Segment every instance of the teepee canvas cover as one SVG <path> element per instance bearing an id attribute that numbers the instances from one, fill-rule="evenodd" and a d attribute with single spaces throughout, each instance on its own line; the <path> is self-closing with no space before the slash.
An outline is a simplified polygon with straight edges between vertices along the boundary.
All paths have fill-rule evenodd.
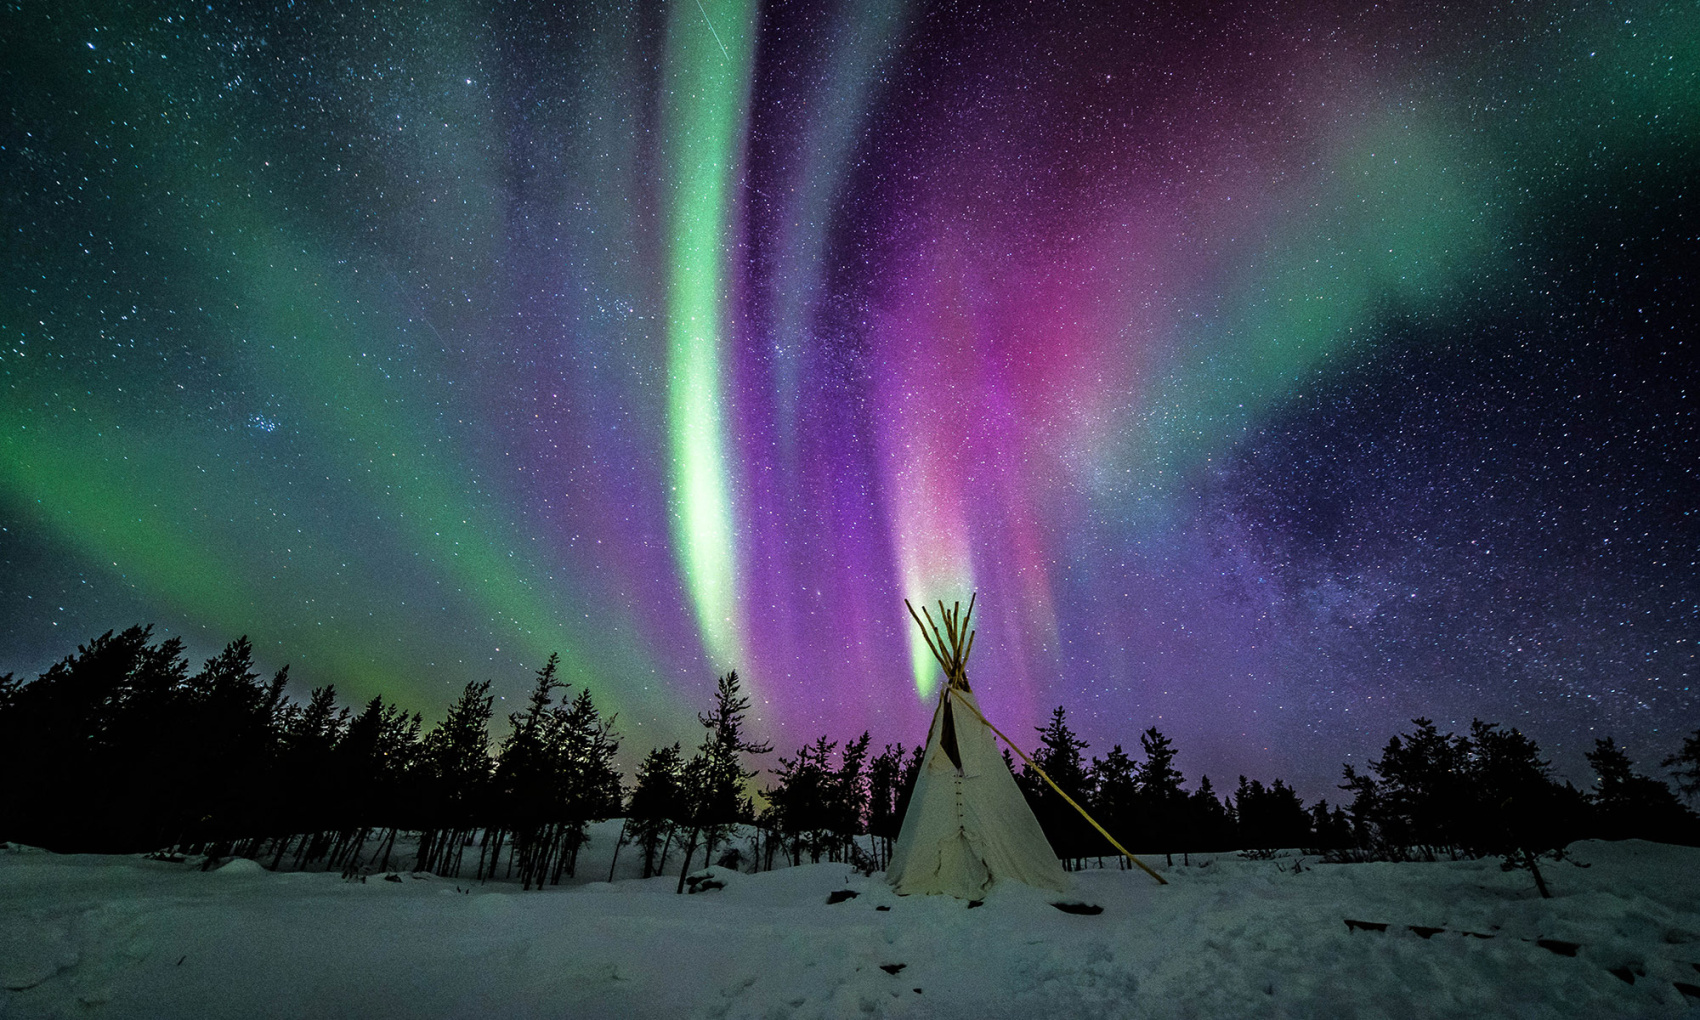
<path id="1" fill-rule="evenodd" d="M 947 674 L 930 730 L 921 768 L 886 875 L 897 894 L 945 894 L 967 899 L 981 899 L 995 882 L 1010 879 L 1058 892 L 1068 889 L 1069 880 L 997 748 L 967 682 L 965 664 L 972 642 L 962 643 L 967 620 L 960 621 L 941 607 L 947 629 L 933 648 Z"/>

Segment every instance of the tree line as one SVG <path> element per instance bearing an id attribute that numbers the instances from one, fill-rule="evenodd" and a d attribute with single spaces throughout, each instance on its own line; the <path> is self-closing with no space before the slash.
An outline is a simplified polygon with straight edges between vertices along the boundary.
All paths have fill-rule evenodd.
<path id="1" fill-rule="evenodd" d="M 178 638 L 155 641 L 150 627 L 139 626 L 91 640 L 32 681 L 0 675 L 0 772 L 19 779 L 0 785 L 0 838 L 69 851 L 177 853 L 252 857 L 274 868 L 400 869 L 518 880 L 531 889 L 574 876 L 593 821 L 622 818 L 616 856 L 629 845 L 647 878 L 677 865 L 680 883 L 699 862 L 755 870 L 831 859 L 874 871 L 889 861 L 925 747 L 873 746 L 869 732 L 843 742 L 822 737 L 777 760 L 764 785 L 750 759 L 773 750 L 746 733 L 748 702 L 735 671 L 719 678 L 698 746 L 658 746 L 643 757 L 629 784 L 617 765 L 620 737 L 586 690 L 569 692 L 554 656 L 536 673 L 530 697 L 497 740 L 489 681 L 469 683 L 433 726 L 377 696 L 357 709 L 339 703 L 333 686 L 315 688 L 304 704 L 287 697 L 288 667 L 267 678 L 257 671 L 245 637 L 192 671 Z M 1135 852 L 1175 854 L 1303 848 L 1341 860 L 1497 855 L 1540 878 L 1539 861 L 1578 837 L 1639 838 L 1700 844 L 1700 822 L 1666 783 L 1637 771 L 1625 751 L 1607 737 L 1587 757 L 1596 777 L 1591 793 L 1557 781 L 1535 742 L 1519 731 L 1476 720 L 1467 734 L 1442 733 L 1425 718 L 1392 739 L 1364 771 L 1344 767 L 1341 805 L 1307 804 L 1284 782 L 1247 779 L 1220 795 L 1206 775 L 1188 790 L 1171 738 L 1150 727 L 1133 755 L 1118 745 L 1091 757 L 1060 705 L 1037 734 L 1031 766 L 1003 754 L 1055 850 L 1072 868 L 1113 857 L 1106 841 L 1059 796 L 1053 782 Z M 1700 794 L 1699 730 L 1666 762 L 1685 796 Z"/>
<path id="2" fill-rule="evenodd" d="M 1528 870 L 1543 897 L 1548 893 L 1540 862 L 1563 857 L 1563 846 L 1582 838 L 1636 838 L 1700 846 L 1700 820 L 1666 783 L 1637 771 L 1625 750 L 1611 738 L 1599 739 L 1585 756 L 1596 779 L 1591 794 L 1558 779 L 1535 741 L 1517 729 L 1475 719 L 1467 734 L 1442 733 L 1430 719 L 1414 719 L 1412 732 L 1394 735 L 1364 772 L 1345 764 L 1340 787 L 1348 799 L 1333 808 L 1323 799 L 1309 806 L 1279 778 L 1269 785 L 1241 776 L 1233 794 L 1218 798 L 1207 775 L 1190 792 L 1176 767 L 1173 742 L 1153 727 L 1139 737 L 1143 760 L 1134 760 L 1117 744 L 1102 758 L 1084 758 L 1087 745 L 1068 728 L 1065 710 L 1058 706 L 1041 736 L 1033 761 L 1064 792 L 1086 806 L 1122 843 L 1168 854 L 1236 849 L 1251 853 L 1298 847 L 1335 861 L 1501 857 L 1506 868 Z M 1024 766 L 1015 774 L 1059 856 L 1070 862 L 1105 852 L 1105 840 L 1032 769 Z M 1666 760 L 1685 796 L 1700 794 L 1700 730 Z"/>

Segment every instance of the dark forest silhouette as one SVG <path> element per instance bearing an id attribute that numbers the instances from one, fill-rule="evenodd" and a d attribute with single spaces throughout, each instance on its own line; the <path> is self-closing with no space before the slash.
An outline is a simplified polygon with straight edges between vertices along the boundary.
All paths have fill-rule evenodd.
<path id="1" fill-rule="evenodd" d="M 616 765 L 619 738 L 586 689 L 570 696 L 553 655 L 536 675 L 531 697 L 496 741 L 489 681 L 469 684 L 434 725 L 376 696 L 358 710 L 339 704 L 333 686 L 315 688 L 304 705 L 286 696 L 287 667 L 267 679 L 255 670 L 248 639 L 239 638 L 192 673 L 178 638 L 154 641 L 151 628 L 140 626 L 94 639 L 32 681 L 0 675 L 0 772 L 15 779 L 0 788 L 0 838 L 59 850 L 253 857 L 272 868 L 339 868 L 345 875 L 404 868 L 450 876 L 514 879 L 533 889 L 574 876 L 593 821 L 624 818 L 616 848 L 640 855 L 647 878 L 677 862 L 680 886 L 697 861 L 753 870 L 827 860 L 875 871 L 889 860 L 925 748 L 887 744 L 876 754 L 869 732 L 842 742 L 824 736 L 778 759 L 756 801 L 752 757 L 772 750 L 744 732 L 748 702 L 735 671 L 719 678 L 698 748 L 657 747 L 644 756 L 629 786 Z M 1540 865 L 1576 838 L 1632 838 L 1700 845 L 1700 821 L 1668 784 L 1636 770 L 1625 749 L 1606 737 L 1586 755 L 1595 777 L 1591 793 L 1557 780 L 1532 738 L 1478 719 L 1465 734 L 1443 733 L 1427 718 L 1390 740 L 1364 770 L 1344 766 L 1344 804 L 1306 803 L 1286 784 L 1245 778 L 1223 796 L 1206 775 L 1189 791 L 1172 741 L 1153 726 L 1139 735 L 1137 756 L 1116 745 L 1093 757 L 1059 705 L 1038 732 L 1032 760 L 1128 847 L 1188 862 L 1191 853 L 1299 848 L 1335 861 L 1499 857 L 1547 891 Z M 1118 860 L 1105 842 L 1026 765 L 1014 765 L 1011 769 L 1058 855 L 1072 868 Z M 1690 800 L 1700 794 L 1699 730 L 1663 763 Z"/>

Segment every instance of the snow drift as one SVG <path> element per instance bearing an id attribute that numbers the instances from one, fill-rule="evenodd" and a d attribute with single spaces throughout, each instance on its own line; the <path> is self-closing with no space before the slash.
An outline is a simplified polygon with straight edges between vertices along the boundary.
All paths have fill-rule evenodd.
<path id="1" fill-rule="evenodd" d="M 347 882 L 334 874 L 271 873 L 243 861 L 215 869 L 132 857 L 62 856 L 15 847 L 0 854 L 0 1017 L 976 1017 L 1252 1017 L 1700 1016 L 1700 895 L 1700 850 L 1632 842 L 1575 844 L 1573 856 L 1589 867 L 1553 866 L 1554 900 L 1540 900 L 1526 874 L 1502 872 L 1496 861 L 1329 865 L 1288 855 L 1260 861 L 1220 854 L 1165 869 L 1167 888 L 1134 871 L 1077 872 L 1070 898 L 1104 908 L 1094 916 L 1056 910 L 1057 894 L 1000 883 L 976 909 L 945 896 L 896 896 L 879 875 L 865 877 L 838 863 L 747 875 L 717 869 L 718 890 L 679 896 L 674 878 L 596 882 L 522 894 L 517 886 L 396 873 Z M 607 876 L 613 828 L 592 833 Z M 592 858 L 580 875 L 598 875 Z"/>

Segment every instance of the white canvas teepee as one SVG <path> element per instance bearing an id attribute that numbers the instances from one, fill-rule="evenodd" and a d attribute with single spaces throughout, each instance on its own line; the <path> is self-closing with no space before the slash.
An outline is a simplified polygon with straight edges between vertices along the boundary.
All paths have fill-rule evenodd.
<path id="1" fill-rule="evenodd" d="M 897 894 L 943 894 L 978 900 L 998 881 L 1011 880 L 1050 890 L 1066 891 L 1070 881 L 1012 776 L 967 683 L 965 667 L 973 636 L 966 632 L 968 620 L 940 606 L 945 632 L 922 630 L 946 674 L 918 778 L 886 874 Z"/>

